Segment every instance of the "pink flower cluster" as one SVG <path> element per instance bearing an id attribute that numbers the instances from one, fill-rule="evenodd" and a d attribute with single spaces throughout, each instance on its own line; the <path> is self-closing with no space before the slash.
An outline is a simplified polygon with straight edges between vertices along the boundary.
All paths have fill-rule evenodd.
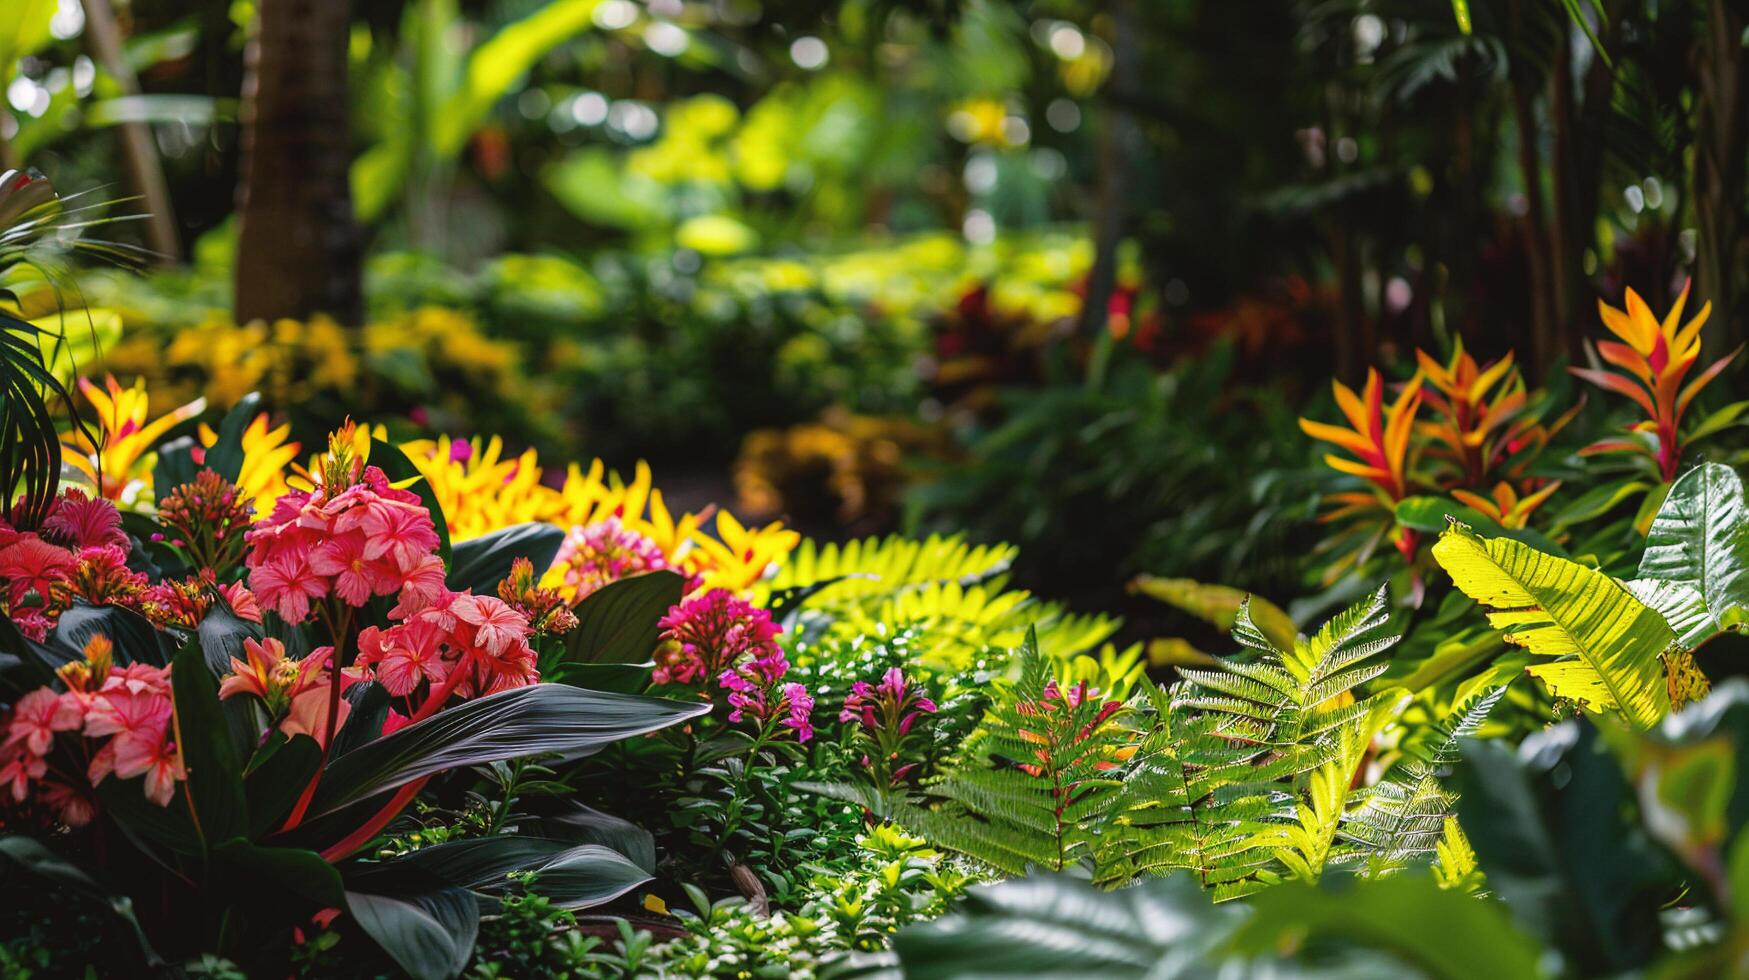
<path id="1" fill-rule="evenodd" d="M 435 553 L 439 540 L 431 518 L 415 493 L 391 487 L 379 467 L 363 467 L 357 482 L 340 489 L 329 483 L 310 492 L 292 491 L 279 498 L 271 514 L 248 533 L 250 587 L 260 601 L 290 623 L 301 623 L 310 617 L 313 601 L 336 597 L 351 606 L 362 606 L 372 597 L 400 593 L 395 615 L 408 615 L 437 600 L 444 592 L 444 566 Z"/>
<path id="2" fill-rule="evenodd" d="M 17 531 L 0 520 L 0 610 L 30 639 L 41 641 L 76 594 L 91 602 L 130 605 L 144 584 L 144 578 L 124 569 L 129 543 L 113 503 L 103 499 L 92 499 L 76 488 L 71 488 L 55 501 L 39 533 Z"/>
<path id="3" fill-rule="evenodd" d="M 909 681 L 898 666 L 887 670 L 877 686 L 858 680 L 845 700 L 839 716 L 840 722 L 860 722 L 862 735 L 871 745 L 872 754 L 865 754 L 861 760 L 864 767 L 874 772 L 890 785 L 895 785 L 916 767 L 916 762 L 900 762 L 917 718 L 937 712 L 937 706 L 920 686 Z"/>
<path id="4" fill-rule="evenodd" d="M 565 585 L 571 593 L 572 602 L 579 601 L 603 586 L 619 579 L 648 572 L 674 569 L 660 547 L 651 539 L 631 528 L 626 527 L 616 515 L 590 524 L 571 527 L 555 558 L 555 565 L 563 569 Z"/>
<path id="5" fill-rule="evenodd" d="M 423 684 L 431 685 L 424 704 L 439 708 L 452 693 L 466 698 L 533 684 L 540 680 L 536 656 L 528 641 L 530 630 L 528 618 L 497 597 L 473 595 L 471 591 L 456 593 L 445 590 L 425 607 L 385 630 L 369 626 L 359 636 L 358 665 L 372 667 L 377 681 L 394 697 L 409 697 Z"/>
<path id="6" fill-rule="evenodd" d="M 693 684 L 718 675 L 744 658 L 783 657 L 775 639 L 782 630 L 765 609 L 758 608 L 727 589 L 714 589 L 676 605 L 659 622 L 662 644 L 655 656 L 656 667 L 651 677 L 656 684 Z"/>
<path id="7" fill-rule="evenodd" d="M 717 681 L 727 692 L 727 701 L 732 709 L 728 717 L 730 722 L 738 723 L 749 717 L 763 732 L 774 722 L 795 732 L 798 742 L 807 742 L 812 736 L 811 713 L 815 702 L 801 683 L 780 683 L 790 667 L 782 650 L 774 646 L 770 652 L 723 671 Z"/>
<path id="8" fill-rule="evenodd" d="M 94 811 L 85 790 L 73 786 L 64 773 L 49 774 L 48 758 L 58 733 L 78 733 L 86 739 L 105 739 L 91 756 L 82 777 L 93 787 L 111 775 L 124 779 L 144 775 L 144 797 L 161 807 L 170 804 L 177 782 L 187 778 L 174 739 L 170 668 L 135 664 L 118 668 L 112 666 L 110 641 L 98 635 L 86 647 L 86 659 L 64 666 L 59 673 L 68 690 L 58 693 L 48 686 L 31 691 L 16 702 L 4 719 L 5 741 L 0 743 L 0 783 L 17 803 L 25 800 L 34 783 L 41 798 L 56 808 L 65 824 L 78 827 L 89 821 Z"/>

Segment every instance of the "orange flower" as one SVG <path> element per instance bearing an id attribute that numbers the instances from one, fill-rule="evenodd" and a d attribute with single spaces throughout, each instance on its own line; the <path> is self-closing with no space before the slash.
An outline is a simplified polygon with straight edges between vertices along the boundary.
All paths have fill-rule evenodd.
<path id="1" fill-rule="evenodd" d="M 1605 326 L 1622 341 L 1598 341 L 1597 354 L 1620 372 L 1571 367 L 1572 373 L 1601 387 L 1629 398 L 1644 411 L 1646 419 L 1632 427 L 1630 438 L 1604 439 L 1581 450 L 1584 455 L 1618 452 L 1638 453 L 1651 459 L 1664 482 L 1674 481 L 1683 452 L 1678 429 L 1690 402 L 1741 352 L 1741 348 L 1712 363 L 1684 387 L 1684 380 L 1701 355 L 1700 332 L 1710 313 L 1710 301 L 1686 324 L 1677 327 L 1690 290 L 1687 284 L 1664 320 L 1659 321 L 1637 293 L 1628 288 L 1624 312 L 1599 301 L 1599 312 Z"/>
<path id="2" fill-rule="evenodd" d="M 1414 420 L 1422 401 L 1422 375 L 1419 371 L 1401 390 L 1388 408 L 1383 401 L 1383 382 L 1376 369 L 1369 369 L 1367 381 L 1360 395 L 1338 381 L 1333 383 L 1335 400 L 1353 429 L 1300 418 L 1301 429 L 1313 438 L 1334 444 L 1356 456 L 1353 460 L 1331 453 L 1323 459 L 1334 470 L 1364 478 L 1376 487 L 1388 507 L 1409 494 L 1408 458 L 1409 442 Z M 1344 505 L 1325 517 L 1328 521 L 1372 506 L 1380 502 L 1362 493 L 1332 494 L 1330 501 Z"/>
<path id="3" fill-rule="evenodd" d="M 1506 457 L 1516 437 L 1527 425 L 1515 424 L 1526 409 L 1528 395 L 1524 381 L 1515 366 L 1512 352 L 1483 368 L 1465 349 L 1460 338 L 1449 362 L 1443 366 L 1424 351 L 1416 351 L 1420 368 L 1434 391 L 1423 391 L 1424 400 L 1443 418 L 1420 424 L 1417 429 L 1435 444 L 1434 453 L 1457 464 L 1464 486 L 1481 486 L 1488 472 Z"/>
<path id="4" fill-rule="evenodd" d="M 1450 491 L 1453 498 L 1483 514 L 1504 528 L 1519 529 L 1526 527 L 1529 516 L 1561 486 L 1561 480 L 1550 483 L 1535 492 L 1523 497 L 1506 481 L 1499 482 L 1494 489 L 1490 498 L 1462 489 Z"/>

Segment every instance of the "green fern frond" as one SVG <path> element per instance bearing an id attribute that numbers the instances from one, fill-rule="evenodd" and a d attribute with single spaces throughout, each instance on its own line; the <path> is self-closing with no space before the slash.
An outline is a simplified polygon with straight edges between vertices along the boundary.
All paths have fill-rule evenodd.
<path id="1" fill-rule="evenodd" d="M 1445 832 L 1456 796 L 1443 788 L 1442 777 L 1457 760 L 1459 740 L 1475 735 L 1508 688 L 1500 686 L 1481 692 L 1453 709 L 1439 725 L 1439 734 L 1423 748 L 1422 754 L 1398 765 L 1396 772 L 1366 793 L 1364 801 L 1349 814 L 1342 830 L 1357 845 L 1356 854 L 1365 857 L 1367 876 L 1382 876 L 1432 858 Z"/>
<path id="2" fill-rule="evenodd" d="M 890 595 L 907 589 L 934 583 L 955 582 L 965 585 L 986 581 L 1006 571 L 1019 551 L 1010 545 L 971 545 L 961 536 L 933 536 L 921 541 L 895 535 L 882 538 L 873 537 L 837 544 L 804 539 L 767 587 L 773 593 L 832 583 L 821 599 L 835 604 Z"/>

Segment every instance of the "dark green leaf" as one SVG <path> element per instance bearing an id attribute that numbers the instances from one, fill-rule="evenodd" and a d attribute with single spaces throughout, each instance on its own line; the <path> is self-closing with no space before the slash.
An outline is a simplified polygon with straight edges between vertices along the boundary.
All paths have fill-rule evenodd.
<path id="1" fill-rule="evenodd" d="M 658 622 L 672 606 L 680 602 L 684 589 L 684 579 L 674 572 L 658 571 L 612 582 L 590 594 L 576 608 L 579 625 L 567 635 L 564 663 L 633 664 L 648 660 L 656 645 L 660 630 Z"/>
<path id="2" fill-rule="evenodd" d="M 537 684 L 466 702 L 362 746 L 332 761 L 322 780 L 311 811 L 315 815 L 328 813 L 364 798 L 449 769 L 553 752 L 579 755 L 619 740 L 657 730 L 708 713 L 709 705 L 589 691 L 553 684 Z"/>
<path id="3" fill-rule="evenodd" d="M 249 821 L 242 780 L 239 753 L 231 738 L 228 724 L 217 694 L 217 682 L 207 667 L 200 645 L 191 641 L 178 654 L 171 671 L 179 749 L 187 771 L 186 790 L 194 811 L 197 829 L 208 848 L 248 833 Z"/>
<path id="4" fill-rule="evenodd" d="M 414 980 L 447 980 L 460 974 L 471 956 L 479 925 L 479 909 L 475 897 L 465 889 L 453 887 L 407 897 L 388 896 L 355 891 L 346 892 L 346 906 L 360 925 Z"/>
<path id="5" fill-rule="evenodd" d="M 246 394 L 226 413 L 217 431 L 217 441 L 206 451 L 204 465 L 228 481 L 234 483 L 239 479 L 244 461 L 243 436 L 252 420 L 260 411 L 261 398 L 258 393 L 251 392 Z"/>
<path id="6" fill-rule="evenodd" d="M 530 522 L 504 528 L 487 535 L 458 543 L 454 547 L 446 584 L 454 591 L 471 589 L 477 594 L 495 594 L 497 585 L 508 575 L 515 558 L 528 558 L 539 573 L 550 566 L 564 538 L 564 531 L 554 525 L 538 522 Z"/>

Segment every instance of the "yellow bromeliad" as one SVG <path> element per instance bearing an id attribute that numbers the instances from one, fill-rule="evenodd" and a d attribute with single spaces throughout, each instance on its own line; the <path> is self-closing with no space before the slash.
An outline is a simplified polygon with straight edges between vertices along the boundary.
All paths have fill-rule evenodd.
<path id="1" fill-rule="evenodd" d="M 252 502 L 256 517 L 265 517 L 272 509 L 275 501 L 289 489 L 284 469 L 296 459 L 301 449 L 301 443 L 288 440 L 290 424 L 270 428 L 268 414 L 262 413 L 254 418 L 242 434 L 241 443 L 243 462 L 235 483 L 244 497 Z M 203 422 L 198 431 L 201 446 L 209 449 L 217 443 L 218 433 Z"/>
<path id="2" fill-rule="evenodd" d="M 132 388 L 123 388 L 113 375 L 106 375 L 102 388 L 82 377 L 77 384 L 91 406 L 98 437 L 96 444 L 78 427 L 63 436 L 68 462 L 85 475 L 105 498 L 122 505 L 134 505 L 151 491 L 151 471 L 157 455 L 150 450 L 168 430 L 205 410 L 205 398 L 197 399 L 149 422 L 149 398 L 143 378 L 136 381 Z"/>

